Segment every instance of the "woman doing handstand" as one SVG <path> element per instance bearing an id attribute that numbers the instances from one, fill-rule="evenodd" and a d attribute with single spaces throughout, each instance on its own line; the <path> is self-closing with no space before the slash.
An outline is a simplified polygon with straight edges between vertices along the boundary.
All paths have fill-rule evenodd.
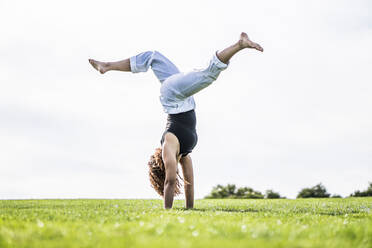
<path id="1" fill-rule="evenodd" d="M 185 73 L 180 72 L 174 64 L 159 52 L 155 51 L 148 51 L 121 61 L 113 62 L 102 62 L 91 59 L 89 59 L 90 64 L 102 74 L 111 70 L 126 71 L 134 73 L 145 72 L 151 67 L 161 84 L 160 91 L 160 100 L 164 110 L 168 115 L 166 128 L 162 136 L 161 141 L 162 148 L 157 148 L 154 155 L 152 155 L 148 164 L 149 170 L 150 180 L 154 188 L 164 199 L 164 207 L 167 209 L 172 208 L 174 196 L 180 193 L 180 184 L 178 178 L 178 161 L 181 165 L 185 184 L 184 185 L 186 200 L 186 208 L 192 208 L 194 203 L 194 185 L 192 161 L 190 155 L 197 142 L 196 125 L 196 118 L 194 110 L 195 106 L 193 95 L 208 86 L 216 80 L 221 71 L 227 68 L 230 58 L 241 50 L 247 48 L 252 48 L 257 50 L 263 52 L 263 48 L 258 44 L 253 42 L 248 38 L 247 34 L 243 32 L 240 36 L 238 42 L 213 55 L 208 67 L 202 70 L 195 70 L 191 72 Z"/>

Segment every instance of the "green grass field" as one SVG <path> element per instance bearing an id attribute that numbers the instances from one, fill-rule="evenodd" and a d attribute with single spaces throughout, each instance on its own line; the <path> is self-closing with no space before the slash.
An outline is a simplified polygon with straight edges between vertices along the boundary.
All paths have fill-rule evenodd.
<path id="1" fill-rule="evenodd" d="M 162 200 L 0 200 L 0 247 L 80 247 L 216 247 L 338 247 L 372 247 L 372 197 L 366 198 L 331 199 L 263 200 L 197 200 L 194 210 L 183 210 L 183 201 L 176 201 L 174 210 L 162 210 Z"/>

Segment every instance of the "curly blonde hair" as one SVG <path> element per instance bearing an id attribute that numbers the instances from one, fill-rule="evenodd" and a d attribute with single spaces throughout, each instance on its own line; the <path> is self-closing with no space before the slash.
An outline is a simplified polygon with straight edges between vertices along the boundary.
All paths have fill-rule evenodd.
<path id="1" fill-rule="evenodd" d="M 154 154 L 150 156 L 150 161 L 148 162 L 149 172 L 149 177 L 151 185 L 159 195 L 163 197 L 164 195 L 164 186 L 166 174 L 165 171 L 164 163 L 162 157 L 162 149 L 160 148 L 156 148 Z M 177 170 L 177 176 L 174 195 L 176 196 L 177 195 L 181 194 L 181 186 L 182 188 L 181 180 L 183 181 Z"/>

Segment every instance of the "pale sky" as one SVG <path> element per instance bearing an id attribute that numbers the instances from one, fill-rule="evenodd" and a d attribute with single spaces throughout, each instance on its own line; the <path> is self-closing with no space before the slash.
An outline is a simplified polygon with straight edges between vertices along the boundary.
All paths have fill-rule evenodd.
<path id="1" fill-rule="evenodd" d="M 191 155 L 194 165 L 196 198 L 201 198 L 208 194 L 214 185 L 232 183 L 238 186 L 248 186 L 261 191 L 272 189 L 289 198 L 294 198 L 300 189 L 322 182 L 330 193 L 346 196 L 356 190 L 364 190 L 372 179 L 372 6 L 371 1 L 195 1 L 39 1 L 0 0 L 0 199 L 39 198 L 159 198 L 148 181 L 147 161 L 159 143 L 167 121 L 159 100 L 159 83 L 151 71 L 139 74 L 112 72 L 102 75 L 91 68 L 88 57 L 106 61 L 120 60 L 147 50 L 159 50 L 184 71 L 205 66 L 216 50 L 222 49 L 236 41 L 241 31 L 247 32 L 251 39 L 261 44 L 266 52 L 244 51 L 232 58 L 229 66 L 213 85 L 195 95 L 199 142 Z"/>

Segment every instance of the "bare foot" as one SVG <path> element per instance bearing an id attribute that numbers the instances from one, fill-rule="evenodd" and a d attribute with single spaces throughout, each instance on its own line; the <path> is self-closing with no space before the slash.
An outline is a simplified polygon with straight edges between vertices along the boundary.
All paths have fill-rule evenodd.
<path id="1" fill-rule="evenodd" d="M 89 63 L 98 71 L 102 74 L 103 74 L 108 71 L 108 63 L 98 61 L 91 59 L 89 59 Z"/>
<path id="2" fill-rule="evenodd" d="M 242 32 L 240 36 L 239 42 L 239 46 L 242 48 L 252 48 L 257 50 L 263 52 L 263 48 L 258 44 L 254 42 L 251 41 L 248 36 L 245 32 Z"/>

